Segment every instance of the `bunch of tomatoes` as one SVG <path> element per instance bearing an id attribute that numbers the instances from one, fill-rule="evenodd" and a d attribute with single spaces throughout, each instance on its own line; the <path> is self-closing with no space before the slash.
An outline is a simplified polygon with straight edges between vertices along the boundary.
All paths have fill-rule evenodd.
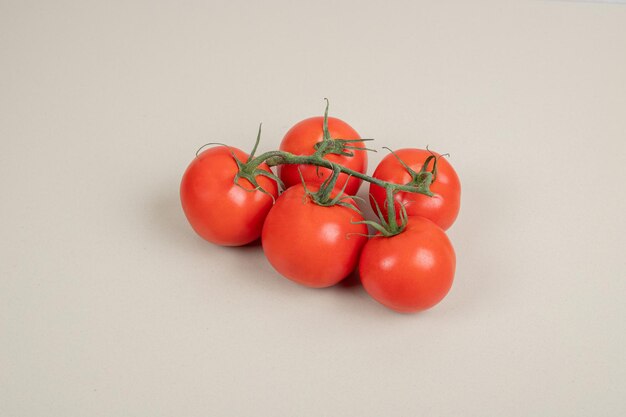
<path id="1" fill-rule="evenodd" d="M 432 307 L 443 299 L 453 283 L 456 261 L 454 249 L 445 232 L 455 221 L 460 207 L 460 181 L 446 157 L 426 149 L 408 148 L 392 152 L 381 161 L 371 177 L 366 175 L 368 158 L 364 139 L 346 122 L 328 115 L 328 104 L 325 115 L 301 120 L 286 133 L 278 150 L 255 156 L 260 134 L 250 155 L 235 147 L 219 144 L 198 153 L 185 172 L 180 187 L 182 207 L 189 222 L 198 235 L 212 243 L 227 246 L 245 245 L 260 238 L 265 255 L 275 270 L 286 278 L 304 286 L 318 288 L 333 286 L 357 269 L 362 283 L 368 294 L 383 305 L 398 312 L 416 312 Z M 357 205 L 364 202 L 356 195 L 363 181 L 369 182 L 369 202 L 378 216 L 378 222 L 365 218 Z"/>

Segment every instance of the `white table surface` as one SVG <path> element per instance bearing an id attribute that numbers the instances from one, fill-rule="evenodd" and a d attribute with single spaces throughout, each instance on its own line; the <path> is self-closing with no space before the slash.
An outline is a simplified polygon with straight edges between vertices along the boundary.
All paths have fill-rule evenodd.
<path id="1" fill-rule="evenodd" d="M 626 173 L 626 4 L 564 1 L 339 2 L 295 2 L 7 1 L 0 1 L 0 416 L 39 416 L 626 416 Z M 213 246 L 196 236 L 185 221 L 178 198 L 179 178 L 201 144 L 218 140 L 250 150 L 259 122 L 264 122 L 262 150 L 276 149 L 285 131 L 297 120 L 322 113 L 324 96 L 331 98 L 331 114 L 346 120 L 364 136 L 376 138 L 375 147 L 424 147 L 449 153 L 463 184 L 462 211 L 450 233 L 459 261 L 453 290 L 438 307 L 419 315 L 399 315 L 377 305 L 356 282 L 311 291 L 275 274 L 258 246 L 236 249 Z M 386 152 L 371 155 L 370 173 Z"/>

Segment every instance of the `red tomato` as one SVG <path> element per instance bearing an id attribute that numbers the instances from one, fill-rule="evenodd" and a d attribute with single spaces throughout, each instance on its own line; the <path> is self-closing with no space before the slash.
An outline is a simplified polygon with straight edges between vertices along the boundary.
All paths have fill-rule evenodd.
<path id="1" fill-rule="evenodd" d="M 233 154 L 242 162 L 247 162 L 248 155 L 239 149 L 232 147 L 219 146 L 207 150 L 201 153 L 191 162 L 183 176 L 180 188 L 180 195 L 183 209 L 188 220 L 194 230 L 203 238 L 213 243 L 226 246 L 239 246 L 251 242 L 260 237 L 264 220 L 273 204 L 273 199 L 268 195 L 258 190 L 248 192 L 254 188 L 248 180 L 243 178 L 238 179 L 239 186 L 234 183 L 235 175 L 239 172 Z M 276 182 L 263 176 L 257 176 L 257 183 L 275 197 L 279 194 Z M 262 164 L 259 168 L 270 171 L 268 164 Z"/>
<path id="2" fill-rule="evenodd" d="M 280 149 L 297 155 L 309 155 L 315 152 L 314 145 L 323 140 L 323 117 L 313 117 L 301 121 L 292 127 L 286 134 L 281 142 Z M 299 167 L 307 184 L 320 184 L 333 172 L 329 169 L 308 165 L 287 164 L 278 166 L 278 174 L 287 188 L 302 182 L 297 168 Z M 325 155 L 324 159 L 334 162 L 361 173 L 365 173 L 367 169 L 367 150 L 349 150 L 354 156 L 348 156 L 330 153 Z M 360 139 L 359 134 L 348 124 L 337 118 L 328 117 L 328 129 L 332 139 Z M 342 189 L 348 179 L 348 183 L 344 191 L 350 195 L 355 195 L 361 184 L 362 180 L 355 177 L 350 177 L 342 173 L 339 177 L 335 189 Z M 363 142 L 351 142 L 352 145 L 364 148 Z"/>
<path id="3" fill-rule="evenodd" d="M 452 225 L 457 217 L 460 207 L 460 200 L 461 188 L 459 178 L 451 165 L 446 158 L 439 158 L 437 162 L 437 175 L 435 180 L 431 185 L 430 189 L 435 195 L 431 197 L 420 194 L 408 192 L 398 192 L 395 196 L 397 215 L 399 211 L 399 204 L 403 204 L 409 216 L 420 216 L 430 219 L 446 231 Z M 394 155 L 389 154 L 378 165 L 373 175 L 376 178 L 398 184 L 407 184 L 412 180 L 411 176 Z M 432 155 L 429 150 L 415 149 L 402 149 L 394 152 L 413 170 L 419 172 L 426 159 Z M 370 187 L 371 203 L 374 209 L 373 199 L 377 202 L 384 215 L 387 215 L 385 189 L 372 183 Z M 432 160 L 428 169 L 432 169 Z"/>
<path id="4" fill-rule="evenodd" d="M 454 275 L 456 262 L 454 250 L 445 232 L 431 221 L 420 217 L 411 217 L 408 222 L 406 229 L 399 234 L 391 237 L 376 236 L 370 239 L 364 247 L 360 258 L 359 269 L 362 283 L 367 292 L 376 300 L 387 307 L 400 312 L 414 312 L 430 308 L 443 299 L 451 287 Z"/>
<path id="5" fill-rule="evenodd" d="M 332 286 L 348 276 L 355 268 L 362 247 L 367 240 L 367 227 L 363 224 L 352 224 L 351 222 L 363 221 L 363 217 L 352 209 L 342 206 L 321 206 L 315 203 L 306 194 L 302 184 L 298 184 L 284 191 L 266 218 L 262 234 L 262 243 L 265 254 L 271 264 L 280 274 L 302 285 L 318 288 Z M 317 186 L 309 186 L 309 191 L 317 191 Z"/>

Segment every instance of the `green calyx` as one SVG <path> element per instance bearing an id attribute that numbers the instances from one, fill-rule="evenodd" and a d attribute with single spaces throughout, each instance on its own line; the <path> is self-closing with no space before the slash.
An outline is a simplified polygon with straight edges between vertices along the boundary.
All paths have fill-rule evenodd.
<path id="1" fill-rule="evenodd" d="M 322 141 L 314 144 L 315 154 L 322 156 L 329 154 L 335 154 L 350 157 L 354 156 L 354 151 L 368 151 L 377 152 L 376 150 L 356 145 L 356 143 L 370 141 L 374 140 L 370 138 L 364 139 L 348 139 L 332 138 L 328 128 L 328 120 L 329 100 L 325 97 L 326 105 L 323 121 L 323 137 Z"/>
<path id="2" fill-rule="evenodd" d="M 399 222 L 396 217 L 394 197 L 395 193 L 396 193 L 391 186 L 385 186 L 386 194 L 385 206 L 387 207 L 387 216 L 384 215 L 377 201 L 373 198 L 370 199 L 374 204 L 380 223 L 368 220 L 364 220 L 356 223 L 370 226 L 377 231 L 384 237 L 390 237 L 402 233 L 406 228 L 408 220 L 408 215 L 405 206 L 400 204 Z"/>
<path id="3" fill-rule="evenodd" d="M 436 179 L 437 175 L 437 165 L 439 158 L 450 155 L 446 154 L 438 156 L 429 150 L 427 145 L 426 149 L 432 154 L 427 157 L 420 170 L 416 172 L 397 155 L 394 151 L 387 147 L 383 147 L 386 149 L 393 155 L 406 170 L 412 178 L 406 185 L 415 187 L 421 189 L 427 189 L 431 197 L 430 186 Z M 433 162 L 432 170 L 428 168 L 431 161 Z"/>
<path id="4" fill-rule="evenodd" d="M 306 197 L 310 199 L 313 203 L 321 206 L 328 207 L 339 205 L 353 210 L 362 215 L 362 213 L 357 206 L 350 201 L 357 196 L 351 196 L 344 193 L 348 183 L 349 177 L 348 178 L 340 191 L 333 197 L 331 197 L 333 191 L 340 173 L 341 173 L 340 165 L 333 164 L 333 174 L 323 181 L 318 191 L 312 192 L 308 189 L 304 178 L 300 170 L 298 170 L 304 189 Z"/>
<path id="5" fill-rule="evenodd" d="M 336 154 L 350 157 L 354 156 L 354 151 L 368 151 L 377 152 L 374 149 L 353 145 L 353 143 L 371 141 L 374 139 L 330 139 L 315 143 L 314 148 L 316 153 L 322 156 L 329 154 Z"/>
<path id="6" fill-rule="evenodd" d="M 260 141 L 262 126 L 262 124 L 260 124 L 255 144 L 246 162 L 245 163 L 240 160 L 233 154 L 232 155 L 238 167 L 238 171 L 234 178 L 234 183 L 238 186 L 249 192 L 260 191 L 270 196 L 274 201 L 274 196 L 262 187 L 258 182 L 257 177 L 262 176 L 266 177 L 274 181 L 283 189 L 284 185 L 281 179 L 276 175 L 270 171 L 259 168 L 260 164 L 251 163 L 253 160 Z M 243 178 L 250 182 L 254 188 L 250 189 L 242 186 L 239 182 L 239 178 Z"/>

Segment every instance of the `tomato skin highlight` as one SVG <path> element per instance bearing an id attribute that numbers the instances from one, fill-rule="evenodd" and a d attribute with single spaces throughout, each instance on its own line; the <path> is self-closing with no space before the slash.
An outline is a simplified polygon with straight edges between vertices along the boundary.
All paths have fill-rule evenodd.
<path id="1" fill-rule="evenodd" d="M 180 187 L 180 198 L 185 215 L 195 232 L 207 241 L 224 246 L 240 246 L 252 242 L 260 237 L 265 218 L 273 204 L 272 197 L 258 190 L 250 191 L 254 188 L 248 180 L 241 178 L 237 181 L 245 190 L 233 182 L 238 170 L 233 154 L 244 163 L 248 157 L 246 153 L 234 147 L 218 146 L 201 152 L 190 164 L 183 175 Z M 275 182 L 263 176 L 257 176 L 257 183 L 276 198 L 278 194 L 278 188 Z M 270 167 L 263 163 L 260 168 L 269 172 Z"/>
<path id="2" fill-rule="evenodd" d="M 409 216 L 421 216 L 433 221 L 443 229 L 446 230 L 453 224 L 457 217 L 460 209 L 461 185 L 457 174 L 452 166 L 445 157 L 437 159 L 437 177 L 429 188 L 434 195 L 430 197 L 425 195 L 407 192 L 399 192 L 395 195 L 396 211 L 398 215 L 400 203 L 404 205 Z M 372 177 L 397 184 L 408 184 L 411 180 L 411 176 L 393 154 L 389 154 L 379 163 Z M 426 159 L 433 154 L 428 150 L 407 148 L 395 151 L 396 155 L 402 159 L 408 166 L 416 172 L 420 171 Z M 370 202 L 375 211 L 374 199 L 385 215 L 387 215 L 385 189 L 374 184 L 370 184 Z M 433 168 L 430 162 L 429 169 Z"/>
<path id="3" fill-rule="evenodd" d="M 314 145 L 323 140 L 323 117 L 312 117 L 296 123 L 285 135 L 280 145 L 280 150 L 299 155 L 309 155 L 315 152 Z M 329 169 L 308 165 L 287 164 L 278 166 L 278 175 L 284 183 L 286 188 L 302 183 L 298 172 L 299 168 L 306 183 L 319 185 L 333 172 Z M 354 156 L 348 156 L 330 153 L 324 156 L 324 159 L 340 164 L 355 171 L 362 173 L 367 171 L 368 152 L 364 150 L 349 150 Z M 338 139 L 361 139 L 359 135 L 350 125 L 339 119 L 332 117 L 328 117 L 328 128 L 331 138 Z M 355 177 L 350 177 L 342 172 L 339 176 L 335 189 L 341 189 L 348 180 L 345 190 L 345 194 L 355 195 L 363 181 Z M 364 148 L 364 142 L 353 142 L 352 145 Z"/>
<path id="4" fill-rule="evenodd" d="M 359 271 L 362 283 L 366 291 L 377 301 L 387 307 L 398 312 L 408 313 L 425 310 L 439 303 L 449 291 L 453 281 L 456 263 L 456 256 L 451 243 L 444 231 L 428 219 L 417 217 L 410 217 L 405 230 L 399 234 L 391 237 L 376 236 L 368 241 L 362 251 L 359 264 Z"/>
<path id="5" fill-rule="evenodd" d="M 316 204 L 306 195 L 302 184 L 298 184 L 286 190 L 278 199 L 266 218 L 262 234 L 262 244 L 264 252 L 271 265 L 282 275 L 295 282 L 309 287 L 320 288 L 334 285 L 349 275 L 357 265 L 360 251 L 367 240 L 367 227 L 363 224 L 352 224 L 351 222 L 363 221 L 363 217 L 352 209 L 338 205 L 327 207 Z M 317 191 L 317 186 L 306 186 L 311 191 Z"/>

